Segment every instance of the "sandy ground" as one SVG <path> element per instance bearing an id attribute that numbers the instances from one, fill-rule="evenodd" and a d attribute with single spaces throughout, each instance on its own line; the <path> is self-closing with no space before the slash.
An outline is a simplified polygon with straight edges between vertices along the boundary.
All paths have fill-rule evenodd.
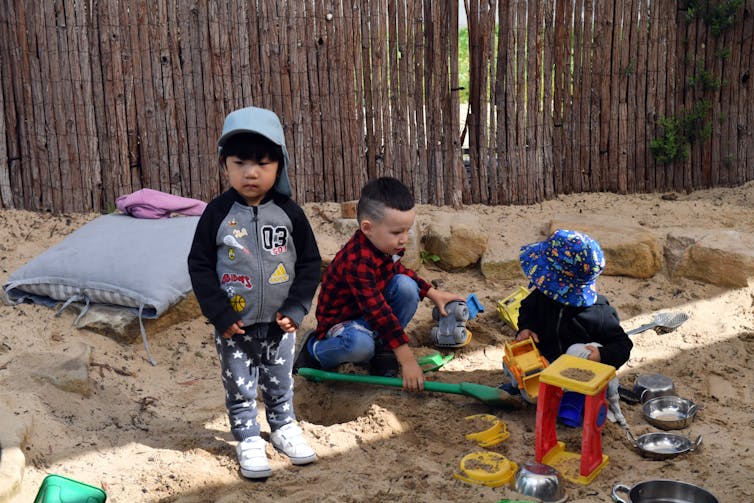
<path id="1" fill-rule="evenodd" d="M 0 306 L 0 395 L 14 415 L 32 422 L 24 447 L 28 465 L 16 503 L 32 501 L 44 476 L 52 472 L 103 487 L 112 502 L 363 501 L 496 501 L 517 496 L 509 486 L 494 488 L 468 484 L 452 478 L 463 455 L 483 449 L 463 436 L 478 430 L 479 424 L 464 419 L 471 414 L 492 413 L 505 422 L 512 436 L 490 450 L 520 464 L 534 459 L 535 407 L 512 410 L 495 409 L 469 397 L 438 393 L 406 394 L 397 389 L 368 385 L 308 382 L 297 376 L 294 401 L 300 422 L 320 458 L 316 464 L 299 468 L 269 449 L 274 475 L 262 483 L 241 478 L 223 404 L 223 393 L 209 325 L 202 319 L 189 320 L 150 335 L 151 348 L 159 364 L 151 367 L 140 342 L 125 346 L 97 333 L 72 328 L 73 313 L 55 318 L 51 309 L 32 305 Z M 670 460 L 653 462 L 638 455 L 617 425 L 608 422 L 601 435 L 609 464 L 590 485 L 565 484 L 570 501 L 605 502 L 616 482 L 632 485 L 650 479 L 666 478 L 695 483 L 714 493 L 721 502 L 754 501 L 754 396 L 754 286 L 731 290 L 686 280 L 671 280 L 662 272 L 649 280 L 602 276 L 597 285 L 616 308 L 626 329 L 638 327 L 660 311 L 685 311 L 691 318 L 674 332 L 659 334 L 651 330 L 635 336 L 631 361 L 618 372 L 622 383 L 630 387 L 638 374 L 661 373 L 672 378 L 680 395 L 696 400 L 701 409 L 691 427 L 678 433 L 693 437 L 703 435 L 702 449 Z M 663 238 L 670 227 L 721 228 L 754 232 L 754 183 L 742 187 L 678 194 L 676 199 L 651 195 L 575 194 L 530 207 L 466 207 L 479 215 L 485 230 L 517 246 L 540 239 L 539 229 L 555 216 L 581 215 L 585 220 L 596 214 L 620 224 L 639 225 Z M 424 267 L 419 272 L 429 280 L 439 280 L 442 288 L 465 295 L 475 292 L 487 310 L 469 323 L 474 340 L 429 379 L 448 382 L 466 381 L 495 386 L 501 382 L 503 345 L 514 334 L 497 316 L 494 305 L 524 281 L 489 282 L 476 270 L 452 273 Z M 0 265 L 3 281 L 17 268 L 97 215 L 52 215 L 15 211 L 0 211 Z M 32 377 L 27 368 L 39 355 L 57 358 L 80 342 L 92 346 L 91 396 L 65 392 Z M 431 325 L 431 304 L 425 300 L 409 329 L 417 356 L 435 352 L 425 345 Z M 316 235 L 344 241 L 323 215 L 337 216 L 338 204 L 307 205 Z M 642 417 L 640 406 L 623 403 L 623 410 L 635 435 L 655 431 Z M 582 430 L 558 425 L 557 433 L 571 451 L 579 451 Z M 420 207 L 419 223 L 437 211 L 453 213 L 451 209 Z M 314 325 L 310 314 L 303 328 Z"/>

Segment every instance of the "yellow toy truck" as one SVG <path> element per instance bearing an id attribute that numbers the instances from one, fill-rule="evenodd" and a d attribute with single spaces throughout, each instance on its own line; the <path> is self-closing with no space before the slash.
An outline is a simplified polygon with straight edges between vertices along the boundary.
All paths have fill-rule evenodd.
<path id="1" fill-rule="evenodd" d="M 548 365 L 547 360 L 542 356 L 536 347 L 532 339 L 527 339 L 517 342 L 506 342 L 504 346 L 504 354 L 503 358 L 505 365 L 514 378 L 524 398 L 531 403 L 535 403 L 538 395 L 539 387 L 539 375 Z"/>

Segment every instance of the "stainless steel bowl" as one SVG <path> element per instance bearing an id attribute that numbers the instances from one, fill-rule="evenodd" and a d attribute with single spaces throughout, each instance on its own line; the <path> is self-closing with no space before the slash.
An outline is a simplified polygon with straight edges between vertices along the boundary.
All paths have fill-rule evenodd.
<path id="1" fill-rule="evenodd" d="M 567 497 L 564 490 L 562 477 L 556 469 L 550 466 L 534 462 L 525 462 L 516 475 L 515 484 L 515 491 L 534 498 L 544 503 L 560 503 L 566 501 Z"/>
<path id="2" fill-rule="evenodd" d="M 682 429 L 687 427 L 692 423 L 697 411 L 697 407 L 695 403 L 688 399 L 676 396 L 665 396 L 651 399 L 643 404 L 643 414 L 647 422 L 663 430 L 669 430 Z"/>
<path id="3" fill-rule="evenodd" d="M 647 374 L 638 376 L 635 380 L 633 390 L 638 396 L 642 403 L 654 398 L 661 396 L 672 396 L 676 395 L 675 387 L 673 382 L 670 378 L 660 374 Z"/>
<path id="4" fill-rule="evenodd" d="M 693 443 L 690 438 L 676 434 L 664 432 L 656 432 L 644 434 L 636 438 L 627 429 L 627 435 L 633 445 L 641 455 L 647 458 L 655 460 L 662 460 L 674 457 L 687 452 L 692 452 L 698 448 L 703 440 L 700 434 Z"/>
<path id="5" fill-rule="evenodd" d="M 667 503 L 671 502 L 678 503 L 719 503 L 717 498 L 703 488 L 685 482 L 673 480 L 648 480 L 631 487 L 618 483 L 613 486 L 612 494 L 613 500 L 617 503 Z M 625 492 L 629 499 L 625 500 L 618 496 L 618 492 Z"/>

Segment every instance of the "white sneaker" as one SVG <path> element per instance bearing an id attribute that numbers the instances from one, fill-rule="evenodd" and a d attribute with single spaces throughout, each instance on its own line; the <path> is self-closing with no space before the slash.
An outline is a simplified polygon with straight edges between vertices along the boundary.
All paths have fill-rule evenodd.
<path id="1" fill-rule="evenodd" d="M 276 449 L 289 457 L 294 465 L 303 465 L 311 463 L 317 460 L 316 452 L 308 445 L 301 429 L 296 423 L 289 423 L 271 433 L 271 442 Z"/>
<path id="2" fill-rule="evenodd" d="M 264 478 L 269 477 L 272 473 L 265 450 L 267 442 L 259 436 L 253 436 L 237 444 L 237 455 L 242 475 L 247 478 Z"/>

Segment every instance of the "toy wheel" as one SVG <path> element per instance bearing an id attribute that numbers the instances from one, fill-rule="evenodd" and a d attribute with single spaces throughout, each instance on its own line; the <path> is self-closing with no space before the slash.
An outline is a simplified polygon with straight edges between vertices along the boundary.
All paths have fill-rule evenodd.
<path id="1" fill-rule="evenodd" d="M 466 339 L 466 332 L 465 328 L 461 327 L 456 327 L 454 330 L 454 338 L 457 344 L 458 343 L 463 343 Z"/>
<path id="2" fill-rule="evenodd" d="M 452 310 L 449 311 L 449 315 L 451 315 L 460 321 L 467 321 L 469 318 L 469 312 L 468 307 L 464 304 L 456 303 Z"/>
<path id="3" fill-rule="evenodd" d="M 431 330 L 430 335 L 433 342 L 438 342 L 438 329 L 437 327 L 433 327 Z"/>
<path id="4" fill-rule="evenodd" d="M 532 399 L 524 388 L 520 388 L 520 392 L 523 399 L 528 403 L 532 404 L 536 404 L 537 402 L 536 398 Z"/>
<path id="5" fill-rule="evenodd" d="M 435 321 L 439 321 L 440 317 L 439 310 L 436 308 L 438 307 L 434 307 L 432 311 L 432 316 Z"/>

